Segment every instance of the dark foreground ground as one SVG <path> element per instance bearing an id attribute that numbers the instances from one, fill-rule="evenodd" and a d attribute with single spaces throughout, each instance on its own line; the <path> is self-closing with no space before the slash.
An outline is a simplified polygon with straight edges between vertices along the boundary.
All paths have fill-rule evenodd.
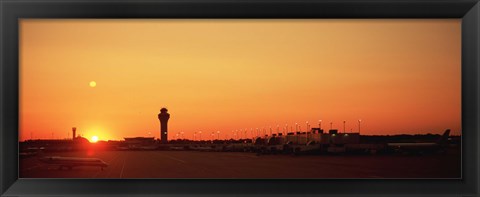
<path id="1" fill-rule="evenodd" d="M 252 153 L 222 152 L 172 151 L 101 151 L 99 152 L 75 152 L 45 153 L 40 156 L 95 157 L 102 159 L 110 165 L 102 171 L 99 167 L 77 167 L 71 170 L 64 169 L 60 170 L 56 167 L 47 165 L 38 161 L 39 156 L 28 158 L 20 159 L 20 178 L 26 178 L 459 178 L 461 173 L 461 158 L 460 153 L 449 153 L 445 155 L 408 156 L 402 155 L 340 155 L 336 156 L 326 155 L 291 156 L 287 155 L 265 155 L 257 156 Z"/>

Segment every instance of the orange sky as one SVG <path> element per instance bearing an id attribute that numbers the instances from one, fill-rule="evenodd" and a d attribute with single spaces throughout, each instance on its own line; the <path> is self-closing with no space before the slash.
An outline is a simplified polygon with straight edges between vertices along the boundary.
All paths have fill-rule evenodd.
<path id="1" fill-rule="evenodd" d="M 43 138 L 71 138 L 71 127 L 76 126 L 77 132 L 88 138 L 95 135 L 102 140 L 139 136 L 159 136 L 159 123 L 157 116 L 161 107 L 167 107 L 171 116 L 169 123 L 169 139 L 174 139 L 177 132 L 184 132 L 185 138 L 193 138 L 194 131 L 203 131 L 202 139 L 209 139 L 212 131 L 221 131 L 220 138 L 232 137 L 232 130 L 248 128 L 248 137 L 251 129 L 266 127 L 276 131 L 276 125 L 280 124 L 280 130 L 288 123 L 289 127 L 297 122 L 304 130 L 306 120 L 313 126 L 318 126 L 318 120 L 322 118 L 322 128 L 329 129 L 332 121 L 333 127 L 343 131 L 343 120 L 346 120 L 346 130 L 358 131 L 357 119 L 362 119 L 361 134 L 440 133 L 451 127 L 453 134 L 460 134 L 461 127 L 461 20 L 455 20 L 228 20 L 56 20 L 21 19 L 20 24 L 20 139 Z M 88 86 L 91 81 L 97 82 L 96 88 Z"/>

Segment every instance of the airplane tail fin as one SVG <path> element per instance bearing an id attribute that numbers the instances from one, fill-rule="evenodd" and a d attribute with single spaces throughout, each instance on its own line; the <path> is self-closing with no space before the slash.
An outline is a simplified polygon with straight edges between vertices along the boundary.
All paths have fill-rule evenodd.
<path id="1" fill-rule="evenodd" d="M 441 137 L 438 141 L 437 143 L 441 145 L 446 145 L 448 142 L 449 135 L 450 133 L 450 129 L 449 129 L 445 130 L 445 131 Z"/>

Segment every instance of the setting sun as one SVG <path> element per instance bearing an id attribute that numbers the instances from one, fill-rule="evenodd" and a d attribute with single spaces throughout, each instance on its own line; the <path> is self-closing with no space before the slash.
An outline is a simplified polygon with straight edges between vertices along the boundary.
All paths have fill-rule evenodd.
<path id="1" fill-rule="evenodd" d="M 98 137 L 97 136 L 93 136 L 91 139 L 91 142 L 96 143 L 98 141 Z"/>

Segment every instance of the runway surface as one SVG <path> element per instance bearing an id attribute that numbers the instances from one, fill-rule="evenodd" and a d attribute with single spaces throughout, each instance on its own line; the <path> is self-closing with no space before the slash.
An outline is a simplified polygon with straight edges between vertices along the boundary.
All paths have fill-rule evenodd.
<path id="1" fill-rule="evenodd" d="M 46 153 L 33 157 L 20 159 L 20 178 L 459 178 L 461 173 L 461 159 L 460 154 L 432 155 L 419 156 L 399 155 L 309 155 L 302 156 L 278 155 L 262 155 L 258 156 L 253 153 L 227 152 L 168 151 L 88 151 L 86 152 L 68 152 Z M 46 156 L 87 157 L 100 158 L 110 165 L 102 171 L 99 167 L 76 167 L 71 170 L 59 170 L 58 167 L 42 163 L 37 159 Z"/>

